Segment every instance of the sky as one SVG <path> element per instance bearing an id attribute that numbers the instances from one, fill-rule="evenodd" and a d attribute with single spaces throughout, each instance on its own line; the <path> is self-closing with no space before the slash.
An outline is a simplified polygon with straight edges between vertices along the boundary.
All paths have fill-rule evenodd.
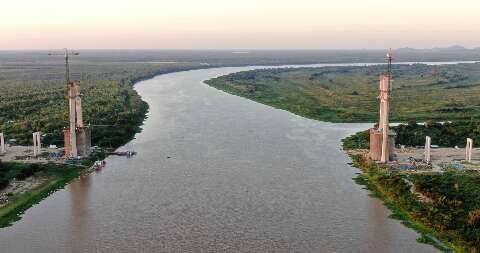
<path id="1" fill-rule="evenodd" d="M 80 49 L 357 49 L 362 48 L 375 49 L 409 47 L 420 48 L 445 47 L 453 45 L 462 45 L 466 47 L 480 47 L 480 1 L 476 0 L 332 0 L 67 0 L 0 0 L 0 50 L 19 49 L 50 49 L 66 47 Z"/>

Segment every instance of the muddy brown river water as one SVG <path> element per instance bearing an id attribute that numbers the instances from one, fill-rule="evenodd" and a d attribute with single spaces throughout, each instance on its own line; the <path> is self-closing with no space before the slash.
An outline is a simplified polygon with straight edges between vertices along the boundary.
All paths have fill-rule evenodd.
<path id="1" fill-rule="evenodd" d="M 106 166 L 102 171 L 81 177 L 27 211 L 21 220 L 10 227 L 0 230 L 0 252 L 272 252 L 413 252 L 438 252 L 432 246 L 416 243 L 418 234 L 402 225 L 399 221 L 388 218 L 390 211 L 352 180 L 358 170 L 348 165 L 350 160 L 340 148 L 340 139 L 356 131 L 368 128 L 371 124 L 331 124 L 307 119 L 211 88 L 201 81 L 214 77 L 255 67 L 239 67 L 188 71 L 163 75 L 138 83 L 136 89 L 151 107 L 142 132 L 125 149 L 134 149 L 139 154 L 129 159 L 124 157 L 108 157 Z"/>

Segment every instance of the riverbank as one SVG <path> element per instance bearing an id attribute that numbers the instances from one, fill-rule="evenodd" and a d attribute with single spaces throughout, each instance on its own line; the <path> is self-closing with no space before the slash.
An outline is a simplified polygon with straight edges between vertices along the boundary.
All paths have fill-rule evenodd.
<path id="1" fill-rule="evenodd" d="M 415 197 L 409 189 L 409 186 L 399 175 L 387 173 L 385 169 L 375 164 L 369 162 L 359 155 L 352 155 L 353 166 L 362 170 L 362 173 L 355 178 L 355 182 L 363 186 L 372 193 L 372 196 L 381 199 L 388 208 L 392 211 L 391 218 L 401 220 L 404 225 L 415 230 L 422 235 L 416 241 L 423 243 L 430 244 L 440 250 L 446 252 L 450 252 L 449 249 L 452 245 L 447 246 L 434 238 L 439 237 L 439 233 L 414 219 L 404 206 L 397 204 L 400 202 L 406 203 L 416 201 Z M 461 253 L 466 251 L 457 251 Z"/>
<path id="2" fill-rule="evenodd" d="M 94 165 L 94 161 L 106 159 L 106 154 L 102 151 L 95 151 L 88 159 L 82 160 L 78 165 L 71 165 L 56 163 L 33 163 L 11 162 L 0 162 L 0 228 L 8 227 L 20 219 L 24 212 L 56 191 L 63 188 L 73 180 L 77 178 L 83 173 L 88 173 L 87 169 Z"/>
<path id="3" fill-rule="evenodd" d="M 419 232 L 421 236 L 417 241 L 430 244 L 445 252 L 480 252 L 479 236 L 480 220 L 478 216 L 479 177 L 477 172 L 472 174 L 449 171 L 442 174 L 407 175 L 367 160 L 364 156 L 349 152 L 352 158 L 354 166 L 362 171 L 355 179 L 357 183 L 363 185 L 376 197 L 382 200 L 387 207 L 392 211 L 391 217 L 401 220 L 403 224 Z"/>
<path id="4" fill-rule="evenodd" d="M 446 214 L 442 212 L 449 208 L 444 206 L 452 203 L 441 203 L 442 207 L 442 211 L 434 210 L 433 214 L 420 215 L 419 213 L 409 213 L 409 206 L 404 206 L 398 205 L 397 201 L 405 203 L 415 198 L 415 193 L 412 193 L 411 196 L 404 196 L 397 198 L 391 197 L 390 194 L 400 196 L 406 188 L 403 183 L 399 183 L 399 189 L 396 189 L 394 185 L 388 185 L 389 182 L 383 182 L 384 178 L 386 181 L 393 180 L 394 182 L 399 179 L 397 177 L 389 178 L 390 174 L 384 172 L 376 174 L 369 174 L 362 179 L 361 177 L 356 181 L 370 187 L 367 187 L 379 197 L 384 200 L 386 205 L 394 211 L 396 217 L 404 219 L 404 224 L 422 233 L 422 237 L 417 241 L 431 244 L 444 251 L 449 252 L 448 248 L 454 249 L 458 252 L 472 252 L 476 246 L 469 245 L 469 240 L 457 239 L 459 240 L 452 239 L 458 234 L 443 231 L 446 229 L 443 224 L 433 224 L 436 226 L 427 226 L 424 219 L 438 220 L 441 222 L 446 222 L 446 219 L 439 219 L 436 215 L 444 218 Z M 428 176 L 415 181 L 421 186 L 426 187 L 425 183 L 432 179 L 441 181 L 445 179 L 436 177 L 428 178 Z M 465 208 L 464 218 L 468 217 L 470 211 L 475 211 L 470 208 Z M 454 206 L 456 212 L 461 212 L 463 206 Z M 450 218 L 449 226 L 455 225 L 456 220 Z M 443 189 L 452 190 L 455 186 L 449 185 Z M 419 210 L 424 212 L 423 207 L 419 207 Z M 454 180 L 454 182 L 464 182 L 461 180 Z M 373 181 L 379 178 L 383 181 Z M 459 202 L 452 202 L 456 205 Z M 434 238 L 440 238 L 440 241 Z"/>
<path id="5" fill-rule="evenodd" d="M 102 66 L 100 70 L 105 69 L 102 77 L 89 80 L 94 82 L 89 84 L 85 87 L 84 108 L 84 116 L 92 125 L 92 144 L 114 150 L 132 140 L 137 133 L 141 132 L 141 128 L 148 112 L 148 106 L 133 88 L 136 83 L 162 74 L 208 67 L 195 64 L 188 64 L 164 65 L 152 64 L 154 66 L 130 68 L 126 71 Z M 68 165 L 56 163 L 41 163 L 3 162 L 3 168 L 0 160 L 0 228 L 9 226 L 20 219 L 23 213 L 28 209 L 75 179 L 97 160 L 102 160 L 107 157 L 104 151 L 93 154 L 78 165 Z M 62 107 L 57 106 L 64 104 L 63 97 L 54 93 L 62 93 L 64 89 L 57 89 L 58 81 L 50 80 L 54 85 L 45 87 L 46 91 L 52 94 L 45 98 L 39 98 L 48 100 L 49 113 L 45 120 L 40 122 L 30 116 L 31 111 L 14 112 L 9 105 L 9 96 L 0 102 L 0 108 L 5 108 L 0 116 L 0 122 L 6 119 L 10 119 L 10 123 L 2 124 L 0 128 L 9 139 L 15 137 L 17 143 L 28 145 L 29 135 L 25 126 L 36 125 L 36 129 L 43 133 L 49 133 L 42 137 L 44 145 L 56 144 L 61 146 L 62 135 L 61 118 L 63 114 Z M 28 107 L 33 104 L 38 104 L 39 96 L 22 97 L 21 107 Z M 18 93 L 19 88 L 11 84 L 10 80 L 6 88 L 12 96 Z M 30 93 L 36 91 L 27 83 L 27 90 L 19 89 L 24 93 Z M 35 83 L 43 77 L 39 76 L 30 77 L 29 82 Z M 56 100 L 61 100 L 53 109 L 50 105 Z M 104 82 L 104 78 L 114 78 L 112 82 Z M 17 118 L 13 119 L 10 115 L 14 113 Z M 15 81 L 13 84 L 24 85 Z M 42 109 L 41 105 L 38 109 Z"/>
<path id="6" fill-rule="evenodd" d="M 462 172 L 447 170 L 444 174 L 404 175 L 368 162 L 361 157 L 353 155 L 355 166 L 363 171 L 356 179 L 357 183 L 364 185 L 392 210 L 394 218 L 401 219 L 405 225 L 416 230 L 423 235 L 417 241 L 430 244 L 446 252 L 480 252 L 480 218 L 479 203 L 480 176 L 475 172 Z M 206 81 L 208 85 L 223 91 L 297 114 L 304 117 L 335 122 L 366 122 L 376 120 L 376 93 L 373 78 L 377 73 L 379 68 L 359 67 L 331 67 L 333 68 L 273 69 L 245 71 L 222 76 Z M 393 111 L 399 115 L 393 118 L 406 120 L 410 117 L 427 120 L 441 118 L 445 120 L 463 119 L 442 124 L 429 121 L 420 126 L 413 122 L 397 127 L 400 143 L 410 146 L 423 145 L 426 135 L 432 136 L 435 143 L 450 147 L 463 146 L 467 137 L 477 139 L 476 132 L 477 122 L 470 119 L 477 113 L 477 108 L 465 106 L 461 93 L 474 89 L 479 64 L 463 64 L 437 67 L 422 65 L 411 67 L 401 65 L 400 84 L 395 92 L 401 93 L 401 97 L 408 97 L 412 94 L 420 96 L 430 89 L 434 89 L 436 94 L 449 92 L 448 101 L 456 101 L 449 105 L 443 104 L 441 100 L 415 99 L 417 103 L 400 103 L 400 108 Z M 361 132 L 343 141 L 343 148 L 368 149 L 369 132 Z M 358 105 L 350 108 L 349 103 L 355 103 L 358 98 L 369 105 L 358 110 Z M 352 82 L 354 78 L 366 79 L 364 84 L 354 83 L 352 93 Z M 362 78 L 362 71 L 373 71 Z M 418 83 L 408 84 L 415 78 L 419 79 Z M 364 87 L 357 91 L 354 87 Z M 442 75 L 437 71 L 445 71 Z M 426 103 L 417 104 L 422 100 Z M 415 190 L 410 192 L 412 185 Z M 365 98 L 369 93 L 371 98 Z M 467 118 L 471 120 L 462 121 Z"/>
<path id="7" fill-rule="evenodd" d="M 147 104 L 134 89 L 136 83 L 164 74 L 200 69 L 212 68 L 214 66 L 192 63 L 179 63 L 171 64 L 165 63 L 122 64 L 114 63 L 112 67 L 100 63 L 97 69 L 91 69 L 92 73 L 88 84 L 83 87 L 85 91 L 83 99 L 84 113 L 84 119 L 92 124 L 92 144 L 98 146 L 114 150 L 133 140 L 136 134 L 140 133 L 149 109 Z M 9 138 L 15 137 L 17 143 L 28 145 L 29 134 L 25 134 L 28 130 L 23 128 L 27 126 L 35 125 L 37 130 L 43 133 L 50 133 L 41 138 L 44 145 L 54 144 L 62 146 L 63 134 L 61 124 L 64 111 L 57 104 L 64 105 L 64 97 L 57 93 L 64 93 L 63 88 L 58 89 L 61 84 L 58 80 L 44 80 L 43 75 L 36 73 L 28 76 L 27 83 L 21 83 L 7 79 L 3 80 L 4 84 L 0 80 L 0 85 L 10 91 L 8 96 L 0 103 L 0 108 L 5 108 L 0 116 L 0 121 L 10 119 L 11 123 L 0 124 L 0 130 Z M 0 169 L 0 187 L 0 194 L 7 186 L 14 187 L 11 180 L 22 188 L 21 193 L 5 192 L 4 200 L 8 200 L 8 204 L 0 206 L 0 228 L 8 226 L 21 219 L 21 215 L 28 209 L 75 179 L 96 161 L 105 159 L 107 155 L 103 152 L 96 152 L 78 166 L 48 163 L 35 165 L 34 172 L 18 181 L 12 174 L 4 177 Z M 50 104 L 57 101 L 55 108 L 49 107 L 49 113 L 41 122 L 36 118 L 31 117 L 31 110 L 15 112 L 15 119 L 10 115 L 14 112 L 8 103 L 18 92 L 18 85 L 26 86 L 26 90 L 20 89 L 24 93 L 29 93 L 35 92 L 31 84 L 40 82 L 39 81 L 52 83 L 45 88 L 44 92 L 50 93 L 49 97 L 41 97 L 41 101 L 46 98 Z M 22 96 L 21 107 L 38 104 L 39 97 L 33 95 L 26 97 Z M 30 165 L 20 162 L 8 162 L 8 164 L 18 167 L 27 167 Z M 90 63 L 87 67 L 96 66 L 96 63 Z M 33 185 L 25 181 L 36 181 Z M 114 79 L 108 82 L 104 79 Z M 37 106 L 36 110 L 43 108 Z"/>
<path id="8" fill-rule="evenodd" d="M 8 202 L 0 208 L 0 228 L 6 227 L 21 219 L 22 214 L 28 209 L 41 201 L 57 190 L 62 188 L 71 181 L 79 176 L 81 172 L 85 170 L 86 166 L 71 166 L 60 164 L 48 164 L 37 164 L 32 174 L 22 180 L 17 179 L 7 187 L 0 191 L 0 193 L 8 195 Z M 8 163 L 8 165 L 3 165 L 2 172 L 12 174 L 14 169 L 7 170 L 6 166 L 11 167 L 15 167 L 24 171 L 32 168 L 32 164 Z"/>
<path id="9" fill-rule="evenodd" d="M 364 185 L 388 206 L 393 212 L 392 217 L 399 219 L 406 225 L 420 232 L 422 236 L 418 241 L 432 244 L 439 248 L 444 248 L 442 244 L 458 252 L 480 252 L 480 220 L 479 216 L 480 198 L 480 175 L 478 171 L 478 160 L 471 162 L 462 161 L 465 157 L 465 150 L 457 147 L 466 145 L 464 140 L 468 137 L 478 140 L 476 133 L 478 121 L 456 121 L 443 123 L 427 122 L 423 124 L 410 123 L 391 127 L 397 134 L 396 143 L 402 147 L 395 149 L 397 163 L 407 164 L 407 168 L 413 164 L 405 161 L 414 159 L 413 169 L 403 169 L 397 165 L 384 166 L 365 159 L 369 148 L 369 131 L 358 132 L 342 140 L 342 148 L 354 159 L 354 165 L 363 172 L 355 179 L 359 183 Z M 431 164 L 427 166 L 426 170 L 421 168 L 424 155 L 424 148 L 414 148 L 424 144 L 425 136 L 431 136 L 435 144 L 439 144 L 441 148 L 431 149 Z M 478 149 L 474 149 L 476 153 L 478 158 Z M 434 238 L 440 239 L 435 242 Z"/>

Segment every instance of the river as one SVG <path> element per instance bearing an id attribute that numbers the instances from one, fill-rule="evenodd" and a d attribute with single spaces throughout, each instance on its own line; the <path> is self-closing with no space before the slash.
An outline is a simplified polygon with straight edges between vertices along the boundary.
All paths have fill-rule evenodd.
<path id="1" fill-rule="evenodd" d="M 390 211 L 377 199 L 370 197 L 368 192 L 351 179 L 360 171 L 348 165 L 350 159 L 340 148 L 340 139 L 356 131 L 368 128 L 371 124 L 331 124 L 307 119 L 211 88 L 201 81 L 214 77 L 255 67 L 237 67 L 188 71 L 162 75 L 139 83 L 134 87 L 151 107 L 142 132 L 125 148 L 137 150 L 138 155 L 132 158 L 118 157 L 107 157 L 107 165 L 102 171 L 81 177 L 30 209 L 13 226 L 0 230 L 0 252 L 272 252 L 439 252 L 431 246 L 415 242 L 418 234 L 402 225 L 399 221 L 388 218 Z"/>

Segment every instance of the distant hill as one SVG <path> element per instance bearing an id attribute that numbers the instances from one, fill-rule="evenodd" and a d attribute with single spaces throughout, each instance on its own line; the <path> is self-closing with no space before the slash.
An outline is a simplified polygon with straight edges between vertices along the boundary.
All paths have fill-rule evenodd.
<path id="1" fill-rule="evenodd" d="M 446 61 L 453 60 L 476 61 L 480 61 L 480 47 L 470 49 L 459 45 L 453 45 L 453 46 L 442 48 L 437 47 L 429 49 L 402 48 L 394 50 L 397 60 L 402 61 Z"/>
<path id="2" fill-rule="evenodd" d="M 401 52 L 405 51 L 409 52 L 413 51 L 417 51 L 430 52 L 428 51 L 435 52 L 450 52 L 469 51 L 475 51 L 479 49 L 480 49 L 480 48 L 473 49 L 469 49 L 464 47 L 460 45 L 452 45 L 454 46 L 447 47 L 441 48 L 443 47 L 436 47 L 428 49 L 419 49 L 407 47 L 401 48 L 399 48 L 395 51 Z"/>

